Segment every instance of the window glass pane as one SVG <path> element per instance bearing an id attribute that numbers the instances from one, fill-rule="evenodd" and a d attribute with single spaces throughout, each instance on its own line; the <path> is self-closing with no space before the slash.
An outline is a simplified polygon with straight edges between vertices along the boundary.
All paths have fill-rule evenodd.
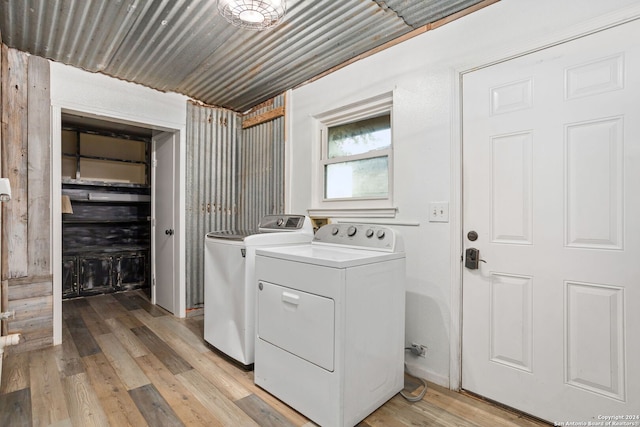
<path id="1" fill-rule="evenodd" d="M 325 199 L 350 198 L 379 197 L 387 197 L 389 181 L 388 176 L 388 156 L 330 164 L 325 166 Z"/>
<path id="2" fill-rule="evenodd" d="M 365 153 L 376 150 L 390 148 L 391 142 L 390 115 L 388 114 L 382 116 L 370 118 L 328 128 L 328 158 L 353 155 Z"/>

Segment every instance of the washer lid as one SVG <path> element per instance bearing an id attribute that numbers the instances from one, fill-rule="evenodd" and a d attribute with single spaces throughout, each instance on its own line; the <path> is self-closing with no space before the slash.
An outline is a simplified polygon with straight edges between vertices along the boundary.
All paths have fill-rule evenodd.
<path id="1" fill-rule="evenodd" d="M 218 231 L 207 233 L 205 241 L 218 244 L 241 244 L 245 246 L 265 246 L 276 245 L 303 244 L 311 242 L 313 236 L 313 232 L 307 232 L 304 230 L 296 230 L 276 232 L 246 231 Z"/>
<path id="2" fill-rule="evenodd" d="M 285 214 L 281 215 L 267 215 L 262 218 L 256 230 L 218 230 L 207 233 L 205 238 L 217 239 L 221 239 L 229 241 L 246 241 L 249 236 L 261 236 L 267 234 L 277 234 L 281 236 L 284 234 L 303 234 L 309 237 L 263 237 L 248 239 L 252 241 L 259 241 L 263 244 L 298 242 L 307 242 L 312 240 L 313 236 L 313 228 L 309 217 L 302 215 L 296 215 Z"/>
<path id="3" fill-rule="evenodd" d="M 335 268 L 346 268 L 380 262 L 395 259 L 405 258 L 405 252 L 389 252 L 373 250 L 359 249 L 331 245 L 303 244 L 304 245 L 275 247 L 260 249 L 256 249 L 256 255 L 261 256 L 304 263 Z"/>
<path id="4" fill-rule="evenodd" d="M 207 233 L 206 236 L 208 238 L 212 238 L 228 240 L 237 241 L 243 241 L 246 237 L 252 235 L 260 233 L 258 230 L 222 230 L 220 231 L 215 231 Z"/>

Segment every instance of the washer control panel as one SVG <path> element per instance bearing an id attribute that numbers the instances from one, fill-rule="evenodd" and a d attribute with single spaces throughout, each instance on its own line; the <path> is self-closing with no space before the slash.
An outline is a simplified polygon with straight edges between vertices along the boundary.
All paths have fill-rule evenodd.
<path id="1" fill-rule="evenodd" d="M 318 229 L 313 239 L 313 243 L 339 245 L 343 245 L 365 249 L 385 250 L 391 252 L 399 252 L 403 251 L 400 236 L 395 230 L 383 225 L 373 224 L 354 224 L 346 223 L 344 224 L 327 224 Z"/>
<path id="2" fill-rule="evenodd" d="M 302 230 L 300 229 L 311 227 L 309 218 L 303 215 L 266 215 L 261 220 L 258 227 L 260 232 L 279 231 L 287 231 Z"/>

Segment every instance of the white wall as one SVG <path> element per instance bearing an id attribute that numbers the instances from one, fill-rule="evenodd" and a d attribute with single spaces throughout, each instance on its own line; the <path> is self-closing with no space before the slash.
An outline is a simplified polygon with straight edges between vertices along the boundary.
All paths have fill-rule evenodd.
<path id="1" fill-rule="evenodd" d="M 394 129 L 395 177 L 394 182 L 396 217 L 388 222 L 403 223 L 397 227 L 404 237 L 407 256 L 407 290 L 406 341 L 421 343 L 429 348 L 425 359 L 407 356 L 408 367 L 415 373 L 439 384 L 457 387 L 460 373 L 458 364 L 460 275 L 459 259 L 461 234 L 460 219 L 460 91 L 458 85 L 460 72 L 540 48 L 618 22 L 638 13 L 637 0 L 504 0 L 463 18 L 360 61 L 292 91 L 291 97 L 288 145 L 288 182 L 287 207 L 292 212 L 302 212 L 315 207 L 312 195 L 312 175 L 315 134 L 312 116 L 364 99 L 398 89 L 407 92 L 413 114 L 402 117 L 403 129 Z M 451 223 L 428 223 L 428 205 L 430 201 L 450 201 Z"/>
<path id="2" fill-rule="evenodd" d="M 87 116 L 111 121 L 136 125 L 160 131 L 179 132 L 179 152 L 177 161 L 179 185 L 179 213 L 185 213 L 185 149 L 186 127 L 186 96 L 170 93 L 163 93 L 152 89 L 99 74 L 90 73 L 79 69 L 51 62 L 52 149 L 52 206 L 53 242 L 52 254 L 54 281 L 54 344 L 59 344 L 61 340 L 62 311 L 61 304 L 61 239 L 60 208 L 60 115 L 64 112 L 80 113 Z M 186 301 L 184 271 L 185 267 L 184 250 L 184 217 L 180 216 L 176 221 L 176 236 L 179 240 L 176 252 L 180 258 L 176 261 L 179 292 L 179 301 L 176 301 L 176 314 L 184 318 Z"/>

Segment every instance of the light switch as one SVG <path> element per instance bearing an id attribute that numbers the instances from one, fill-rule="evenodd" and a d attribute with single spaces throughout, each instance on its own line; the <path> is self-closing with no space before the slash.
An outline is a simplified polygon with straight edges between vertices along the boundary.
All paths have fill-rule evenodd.
<path id="1" fill-rule="evenodd" d="M 429 205 L 429 222 L 449 222 L 449 202 L 431 202 Z"/>

